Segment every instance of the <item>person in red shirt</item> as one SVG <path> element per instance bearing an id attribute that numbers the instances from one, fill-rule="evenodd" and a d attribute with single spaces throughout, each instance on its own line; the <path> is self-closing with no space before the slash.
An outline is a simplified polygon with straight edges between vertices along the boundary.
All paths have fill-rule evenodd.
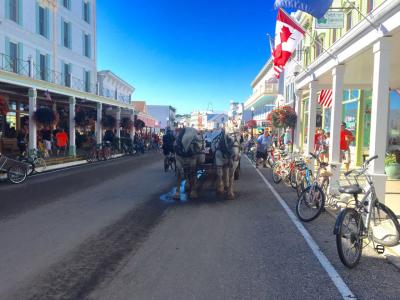
<path id="1" fill-rule="evenodd" d="M 340 141 L 341 161 L 344 163 L 346 171 L 349 171 L 349 167 L 351 162 L 351 158 L 350 149 L 349 147 L 352 141 L 353 142 L 354 141 L 354 137 L 352 133 L 347 129 L 346 128 L 346 124 L 344 121 L 341 125 L 340 137 Z"/>
<path id="2" fill-rule="evenodd" d="M 68 141 L 68 136 L 64 129 L 62 127 L 58 133 L 57 133 L 55 137 L 56 137 L 57 155 L 62 151 L 64 156 L 66 154 L 66 150 Z"/>

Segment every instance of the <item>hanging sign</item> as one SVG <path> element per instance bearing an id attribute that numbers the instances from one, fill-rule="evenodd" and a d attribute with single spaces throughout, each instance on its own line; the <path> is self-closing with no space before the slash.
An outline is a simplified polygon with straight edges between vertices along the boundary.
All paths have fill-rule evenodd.
<path id="1" fill-rule="evenodd" d="M 319 19 L 315 19 L 315 28 L 318 29 L 339 29 L 344 27 L 344 13 L 341 11 L 328 11 L 323 17 Z"/>

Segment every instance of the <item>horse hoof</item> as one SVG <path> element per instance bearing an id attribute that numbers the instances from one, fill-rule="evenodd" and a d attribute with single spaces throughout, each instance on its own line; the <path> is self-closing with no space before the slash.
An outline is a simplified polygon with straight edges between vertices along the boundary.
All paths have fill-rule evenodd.
<path id="1" fill-rule="evenodd" d="M 173 197 L 173 199 L 179 201 L 180 199 L 180 194 L 175 194 Z"/>
<path id="2" fill-rule="evenodd" d="M 230 200 L 234 200 L 235 198 L 234 194 L 232 193 L 228 193 L 227 195 L 227 199 Z"/>

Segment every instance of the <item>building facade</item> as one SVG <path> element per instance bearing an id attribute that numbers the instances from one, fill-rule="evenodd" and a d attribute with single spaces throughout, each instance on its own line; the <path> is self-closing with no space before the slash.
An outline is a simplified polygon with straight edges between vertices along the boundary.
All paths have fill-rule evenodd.
<path id="1" fill-rule="evenodd" d="M 356 138 L 350 147 L 353 162 L 359 165 L 366 157 L 378 154 L 378 159 L 374 161 L 371 168 L 378 194 L 384 200 L 385 182 L 384 160 L 386 152 L 400 149 L 400 129 L 397 120 L 400 110 L 400 97 L 396 91 L 400 86 L 400 60 L 397 54 L 400 49 L 400 1 L 360 0 L 349 3 L 347 1 L 335 0 L 331 7 L 343 8 L 337 12 L 342 14 L 342 22 L 331 28 L 317 28 L 316 20 L 304 13 L 298 13 L 296 17 L 300 23 L 309 33 L 301 44 L 293 58 L 300 67 L 285 84 L 287 90 L 295 91 L 288 94 L 295 103 L 298 120 L 295 135 L 295 148 L 308 152 L 314 149 L 314 137 L 317 126 L 330 132 L 330 159 L 334 172 L 333 182 L 339 178 L 340 154 L 339 148 L 340 140 L 340 125 L 343 121 Z M 321 107 L 318 102 L 318 94 L 325 89 L 332 89 L 332 106 L 327 108 Z"/>
<path id="2" fill-rule="evenodd" d="M 172 129 L 176 127 L 177 125 L 175 120 L 176 110 L 174 107 L 167 105 L 147 105 L 148 113 L 153 116 L 153 117 L 159 121 L 159 125 L 161 129 L 165 129 L 165 128 L 169 127 Z"/>
<path id="3" fill-rule="evenodd" d="M 99 94 L 102 96 L 110 98 L 126 103 L 130 103 L 132 95 L 135 90 L 135 88 L 125 81 L 123 80 L 112 72 L 108 70 L 103 71 L 99 71 L 97 74 Z"/>

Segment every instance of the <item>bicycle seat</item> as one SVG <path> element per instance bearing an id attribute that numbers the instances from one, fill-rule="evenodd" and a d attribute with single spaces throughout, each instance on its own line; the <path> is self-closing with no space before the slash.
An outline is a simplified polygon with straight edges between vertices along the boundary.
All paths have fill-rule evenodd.
<path id="1" fill-rule="evenodd" d="M 344 186 L 339 188 L 339 192 L 342 193 L 349 194 L 353 194 L 353 195 L 362 193 L 363 191 L 359 185 L 350 185 L 348 186 Z"/>

